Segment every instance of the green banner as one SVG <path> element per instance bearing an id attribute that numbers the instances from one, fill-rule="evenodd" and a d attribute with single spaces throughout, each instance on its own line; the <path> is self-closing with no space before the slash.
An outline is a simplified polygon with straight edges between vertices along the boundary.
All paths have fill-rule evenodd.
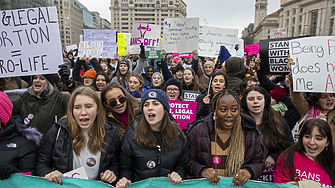
<path id="1" fill-rule="evenodd" d="M 150 47 L 146 46 L 146 49 L 145 54 L 148 59 L 149 62 L 151 58 L 152 59 L 155 59 L 155 61 L 161 61 L 161 54 L 160 56 L 161 51 L 159 48 L 158 51 L 156 47 Z"/>
<path id="2" fill-rule="evenodd" d="M 23 175 L 19 174 L 12 174 L 9 179 L 0 181 L 0 188 L 36 188 L 40 187 L 47 188 L 111 188 L 112 186 L 102 182 L 72 178 L 67 178 L 69 177 L 62 178 L 63 184 L 64 185 L 60 185 L 54 182 L 51 182 L 42 177 L 28 176 Z M 152 178 L 148 179 L 138 182 L 130 184 L 128 188 L 149 188 L 172 187 L 195 188 L 235 188 L 232 184 L 232 178 L 224 178 L 222 176 L 219 185 L 212 185 L 208 180 L 204 179 L 198 179 L 186 180 L 178 184 L 174 185 L 171 184 L 168 178 L 164 177 L 160 177 L 158 178 Z M 283 184 L 271 183 L 255 181 L 249 181 L 241 187 L 246 188 L 269 188 L 267 187 L 276 188 L 298 188 L 298 186 Z"/>

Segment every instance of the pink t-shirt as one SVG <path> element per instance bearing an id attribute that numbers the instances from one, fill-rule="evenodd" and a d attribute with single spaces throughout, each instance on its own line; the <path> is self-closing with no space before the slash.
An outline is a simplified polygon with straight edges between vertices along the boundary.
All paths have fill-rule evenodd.
<path id="1" fill-rule="evenodd" d="M 301 154 L 295 151 L 294 156 L 294 166 L 296 170 L 296 178 L 295 176 L 294 181 L 305 180 L 312 180 L 320 184 L 325 187 L 332 187 L 332 183 L 330 177 L 327 173 L 325 169 L 321 166 L 321 164 L 309 158 L 304 154 Z M 292 181 L 293 181 L 293 178 L 292 178 L 288 168 L 286 167 L 284 171 L 286 175 L 286 176 L 283 174 L 282 169 L 283 164 L 279 162 L 282 155 L 277 159 L 277 164 L 274 171 L 273 177 L 273 181 L 276 183 L 286 183 Z"/>

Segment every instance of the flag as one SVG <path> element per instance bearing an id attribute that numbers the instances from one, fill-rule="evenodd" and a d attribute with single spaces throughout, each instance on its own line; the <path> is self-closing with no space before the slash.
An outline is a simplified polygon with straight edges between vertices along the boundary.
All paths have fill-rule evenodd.
<path id="1" fill-rule="evenodd" d="M 220 49 L 219 56 L 218 56 L 216 64 L 215 63 L 215 68 L 216 68 L 222 65 L 223 62 L 226 61 L 230 56 L 231 58 L 231 55 L 227 49 L 226 50 L 225 46 L 221 46 Z"/>

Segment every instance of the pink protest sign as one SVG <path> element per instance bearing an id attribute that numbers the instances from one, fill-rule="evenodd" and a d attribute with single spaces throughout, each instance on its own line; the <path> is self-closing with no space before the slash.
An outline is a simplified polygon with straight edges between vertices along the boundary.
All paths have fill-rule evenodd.
<path id="1" fill-rule="evenodd" d="M 179 54 L 179 57 L 183 58 L 192 57 L 193 57 L 193 53 L 182 53 L 184 54 Z"/>
<path id="2" fill-rule="evenodd" d="M 160 46 L 160 34 L 161 26 L 159 25 L 148 24 L 140 23 L 134 23 L 133 25 L 131 37 L 130 42 L 130 46 L 135 45 L 140 45 L 142 42 L 144 46 L 149 46 L 156 47 Z"/>
<path id="3" fill-rule="evenodd" d="M 255 55 L 259 54 L 259 43 L 255 44 L 252 44 L 244 46 L 246 47 L 244 48 L 250 50 L 248 51 L 248 55 L 257 54 Z"/>
<path id="4" fill-rule="evenodd" d="M 172 53 L 172 56 L 179 56 L 179 53 Z"/>
<path id="5" fill-rule="evenodd" d="M 186 129 L 187 123 L 195 121 L 196 118 L 196 114 L 197 102 L 187 101 L 183 101 L 171 100 L 169 101 L 170 107 L 170 114 L 175 118 L 181 129 Z"/>

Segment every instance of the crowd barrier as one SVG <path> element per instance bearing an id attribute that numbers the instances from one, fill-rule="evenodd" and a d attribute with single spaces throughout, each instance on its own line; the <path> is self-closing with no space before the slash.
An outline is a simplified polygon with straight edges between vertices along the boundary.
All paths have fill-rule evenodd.
<path id="1" fill-rule="evenodd" d="M 0 188 L 37 188 L 41 187 L 46 188 L 109 188 L 114 187 L 107 184 L 99 181 L 95 181 L 72 178 L 68 178 L 66 177 L 62 178 L 63 185 L 59 185 L 54 182 L 50 182 L 44 178 L 40 177 L 31 176 L 27 176 L 19 174 L 12 174 L 9 179 L 0 181 Z M 195 188 L 234 188 L 234 185 L 232 185 L 232 178 L 221 177 L 220 185 L 214 185 L 210 184 L 208 180 L 204 179 L 198 179 L 186 180 L 178 184 L 174 185 L 171 184 L 168 178 L 164 177 L 159 177 L 157 178 L 152 178 L 138 182 L 130 184 L 128 188 L 158 188 L 162 187 L 167 188 L 172 187 Z M 239 187 L 244 188 L 269 188 L 267 187 L 276 188 L 298 188 L 298 186 L 283 184 L 271 183 L 255 181 L 248 181 L 247 183 Z"/>

